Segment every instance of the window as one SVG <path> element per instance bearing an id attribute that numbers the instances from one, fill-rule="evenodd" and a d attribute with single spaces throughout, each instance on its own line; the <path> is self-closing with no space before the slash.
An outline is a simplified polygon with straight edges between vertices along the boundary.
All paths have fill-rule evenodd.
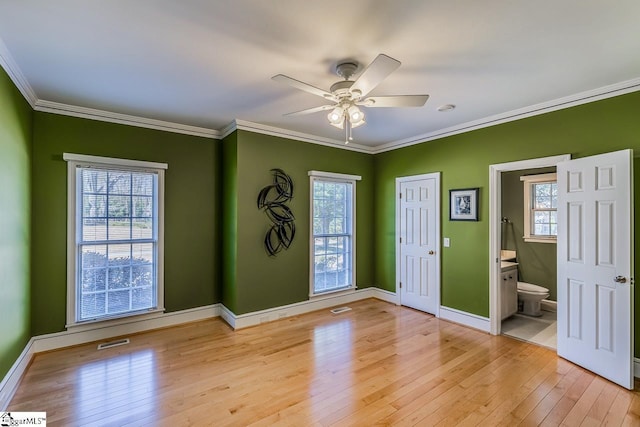
<path id="1" fill-rule="evenodd" d="M 524 240 L 528 242 L 534 242 L 555 243 L 557 239 L 557 182 L 555 173 L 544 174 L 524 176 L 520 178 L 524 185 Z"/>
<path id="2" fill-rule="evenodd" d="M 64 153 L 64 159 L 68 161 L 68 300 L 67 321 L 68 325 L 163 310 L 163 205 L 165 164 L 79 155 Z"/>
<path id="3" fill-rule="evenodd" d="M 311 215 L 312 219 L 311 236 L 311 274 L 310 295 L 314 296 L 331 292 L 355 288 L 355 270 L 354 266 L 355 254 L 355 183 L 362 178 L 355 176 L 314 171 L 310 171 L 311 183 Z"/>

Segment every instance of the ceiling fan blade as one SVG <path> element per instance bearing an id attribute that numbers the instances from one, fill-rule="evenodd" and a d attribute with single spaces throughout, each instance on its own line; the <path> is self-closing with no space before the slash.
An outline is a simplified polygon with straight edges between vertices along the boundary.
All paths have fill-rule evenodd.
<path id="1" fill-rule="evenodd" d="M 379 54 L 374 60 L 362 73 L 351 87 L 351 92 L 355 89 L 361 91 L 361 96 L 364 97 L 402 64 L 398 61 L 384 54 Z"/>
<path id="2" fill-rule="evenodd" d="M 324 98 L 330 100 L 334 100 L 334 96 L 330 93 L 321 89 L 303 82 L 284 75 L 283 74 L 279 74 L 272 77 L 272 80 L 282 83 L 287 84 L 293 87 Z"/>
<path id="3" fill-rule="evenodd" d="M 430 95 L 399 95 L 397 96 L 391 96 L 369 97 L 357 103 L 359 105 L 376 108 L 377 107 L 420 107 L 424 106 Z"/>
<path id="4" fill-rule="evenodd" d="M 322 105 L 324 106 L 315 107 L 298 111 L 285 114 L 283 115 L 286 116 L 296 116 L 309 114 L 318 112 L 322 111 L 326 111 L 335 108 L 335 105 Z"/>

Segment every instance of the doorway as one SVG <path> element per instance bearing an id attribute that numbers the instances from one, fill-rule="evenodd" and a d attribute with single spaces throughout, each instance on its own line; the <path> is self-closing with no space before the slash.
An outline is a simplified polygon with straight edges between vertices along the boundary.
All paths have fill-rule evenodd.
<path id="1" fill-rule="evenodd" d="M 557 223 L 558 227 L 557 250 L 557 284 L 558 288 L 557 320 L 557 355 L 632 390 L 634 384 L 633 289 L 633 150 L 627 149 L 572 160 L 566 155 L 490 166 L 490 327 L 492 335 L 500 333 L 500 288 L 497 281 L 500 270 L 500 228 L 501 197 L 499 191 L 502 171 L 553 166 L 557 166 Z"/>
<path id="2" fill-rule="evenodd" d="M 549 167 L 501 172 L 501 249 L 500 254 L 501 276 L 500 284 L 501 302 L 501 334 L 529 342 L 555 350 L 557 346 L 557 186 L 556 167 Z M 526 303 L 520 299 L 524 295 L 530 300 Z"/>
<path id="3" fill-rule="evenodd" d="M 489 218 L 490 234 L 489 242 L 490 246 L 489 251 L 491 263 L 490 274 L 490 333 L 498 336 L 501 332 L 502 313 L 500 285 L 502 273 L 501 269 L 502 223 L 502 199 L 501 195 L 502 181 L 502 173 L 522 170 L 554 167 L 559 163 L 570 159 L 570 155 L 561 155 L 556 156 L 505 163 L 490 166 L 489 189 L 490 206 Z"/>

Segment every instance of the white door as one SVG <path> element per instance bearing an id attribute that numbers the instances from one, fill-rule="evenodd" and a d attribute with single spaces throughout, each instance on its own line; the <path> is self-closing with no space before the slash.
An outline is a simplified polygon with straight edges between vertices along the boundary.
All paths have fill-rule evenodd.
<path id="1" fill-rule="evenodd" d="M 633 389 L 632 344 L 633 295 L 632 278 L 632 150 L 625 150 L 564 162 L 558 164 L 558 281 L 558 355 L 567 359 L 629 389 Z"/>
<path id="2" fill-rule="evenodd" d="M 440 303 L 439 290 L 439 173 L 398 179 L 399 201 L 398 217 L 399 243 L 398 249 L 399 263 L 399 291 L 401 304 L 439 316 Z"/>

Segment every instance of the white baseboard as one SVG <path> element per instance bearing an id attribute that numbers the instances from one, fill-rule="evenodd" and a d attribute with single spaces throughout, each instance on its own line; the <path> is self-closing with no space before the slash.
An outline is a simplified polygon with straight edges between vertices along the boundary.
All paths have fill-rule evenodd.
<path id="1" fill-rule="evenodd" d="M 462 311 L 444 306 L 440 306 L 440 318 L 446 320 L 489 333 L 490 331 L 490 322 L 489 318 L 484 317 Z"/>
<path id="2" fill-rule="evenodd" d="M 97 323 L 95 328 L 76 331 L 72 329 L 62 332 L 37 336 L 33 338 L 34 342 L 34 353 L 42 352 L 104 339 L 152 330 L 215 317 L 220 316 L 220 304 L 206 306 L 174 312 L 164 313 L 152 318 L 138 319 L 134 318 L 114 326 L 110 326 L 104 327 Z"/>
<path id="3" fill-rule="evenodd" d="M 9 403 L 18 387 L 20 381 L 27 368 L 29 365 L 34 354 L 33 345 L 34 338 L 31 338 L 26 345 L 24 349 L 0 383 L 0 412 L 5 412 Z"/>
<path id="4" fill-rule="evenodd" d="M 32 337 L 27 344 L 22 352 L 0 384 L 0 411 L 5 411 L 14 394 L 20 381 L 35 353 L 63 348 L 135 333 L 216 317 L 221 317 L 234 329 L 239 329 L 270 321 L 305 313 L 372 297 L 393 303 L 397 303 L 397 297 L 395 293 L 371 287 L 344 293 L 315 298 L 312 300 L 241 315 L 236 315 L 220 303 L 218 304 L 139 318 L 121 319 L 116 323 L 107 325 L 96 323 L 94 327 L 87 325 L 77 329 L 72 328 L 66 331 Z"/>
<path id="5" fill-rule="evenodd" d="M 398 294 L 394 292 L 389 291 L 377 288 L 369 288 L 373 293 L 373 297 L 378 299 L 398 305 L 400 304 L 400 300 Z"/>
<path id="6" fill-rule="evenodd" d="M 18 385 L 32 358 L 35 353 L 52 350 L 75 345 L 161 328 L 220 316 L 221 304 L 217 304 L 174 312 L 163 313 L 151 318 L 138 319 L 134 318 L 123 320 L 116 325 L 106 327 L 96 324 L 94 329 L 72 330 L 32 337 L 21 354 L 15 362 L 0 384 L 0 411 L 5 411 L 16 390 Z"/>
<path id="7" fill-rule="evenodd" d="M 372 287 L 342 293 L 338 293 L 320 297 L 315 297 L 309 300 L 278 307 L 237 315 L 222 305 L 220 316 L 235 330 L 257 325 L 293 316 L 299 315 L 364 299 L 371 298 L 377 298 L 389 302 L 396 303 L 397 298 L 395 293 Z"/>
<path id="8" fill-rule="evenodd" d="M 557 302 L 555 301 L 545 299 L 541 301 L 541 309 L 546 311 L 553 312 L 557 312 Z"/>
<path id="9" fill-rule="evenodd" d="M 393 292 L 371 287 L 340 294 L 331 295 L 275 308 L 240 315 L 236 315 L 224 306 L 219 304 L 163 314 L 150 319 L 139 320 L 133 319 L 129 322 L 107 327 L 98 326 L 93 330 L 69 331 L 32 337 L 0 384 L 0 412 L 6 410 L 34 354 L 40 352 L 146 331 L 220 316 L 235 330 L 267 322 L 310 312 L 369 298 L 375 298 L 395 304 L 399 303 L 398 295 Z M 486 332 L 490 332 L 490 323 L 488 318 L 440 305 L 440 318 Z M 634 376 L 640 378 L 640 358 L 634 358 Z"/>

